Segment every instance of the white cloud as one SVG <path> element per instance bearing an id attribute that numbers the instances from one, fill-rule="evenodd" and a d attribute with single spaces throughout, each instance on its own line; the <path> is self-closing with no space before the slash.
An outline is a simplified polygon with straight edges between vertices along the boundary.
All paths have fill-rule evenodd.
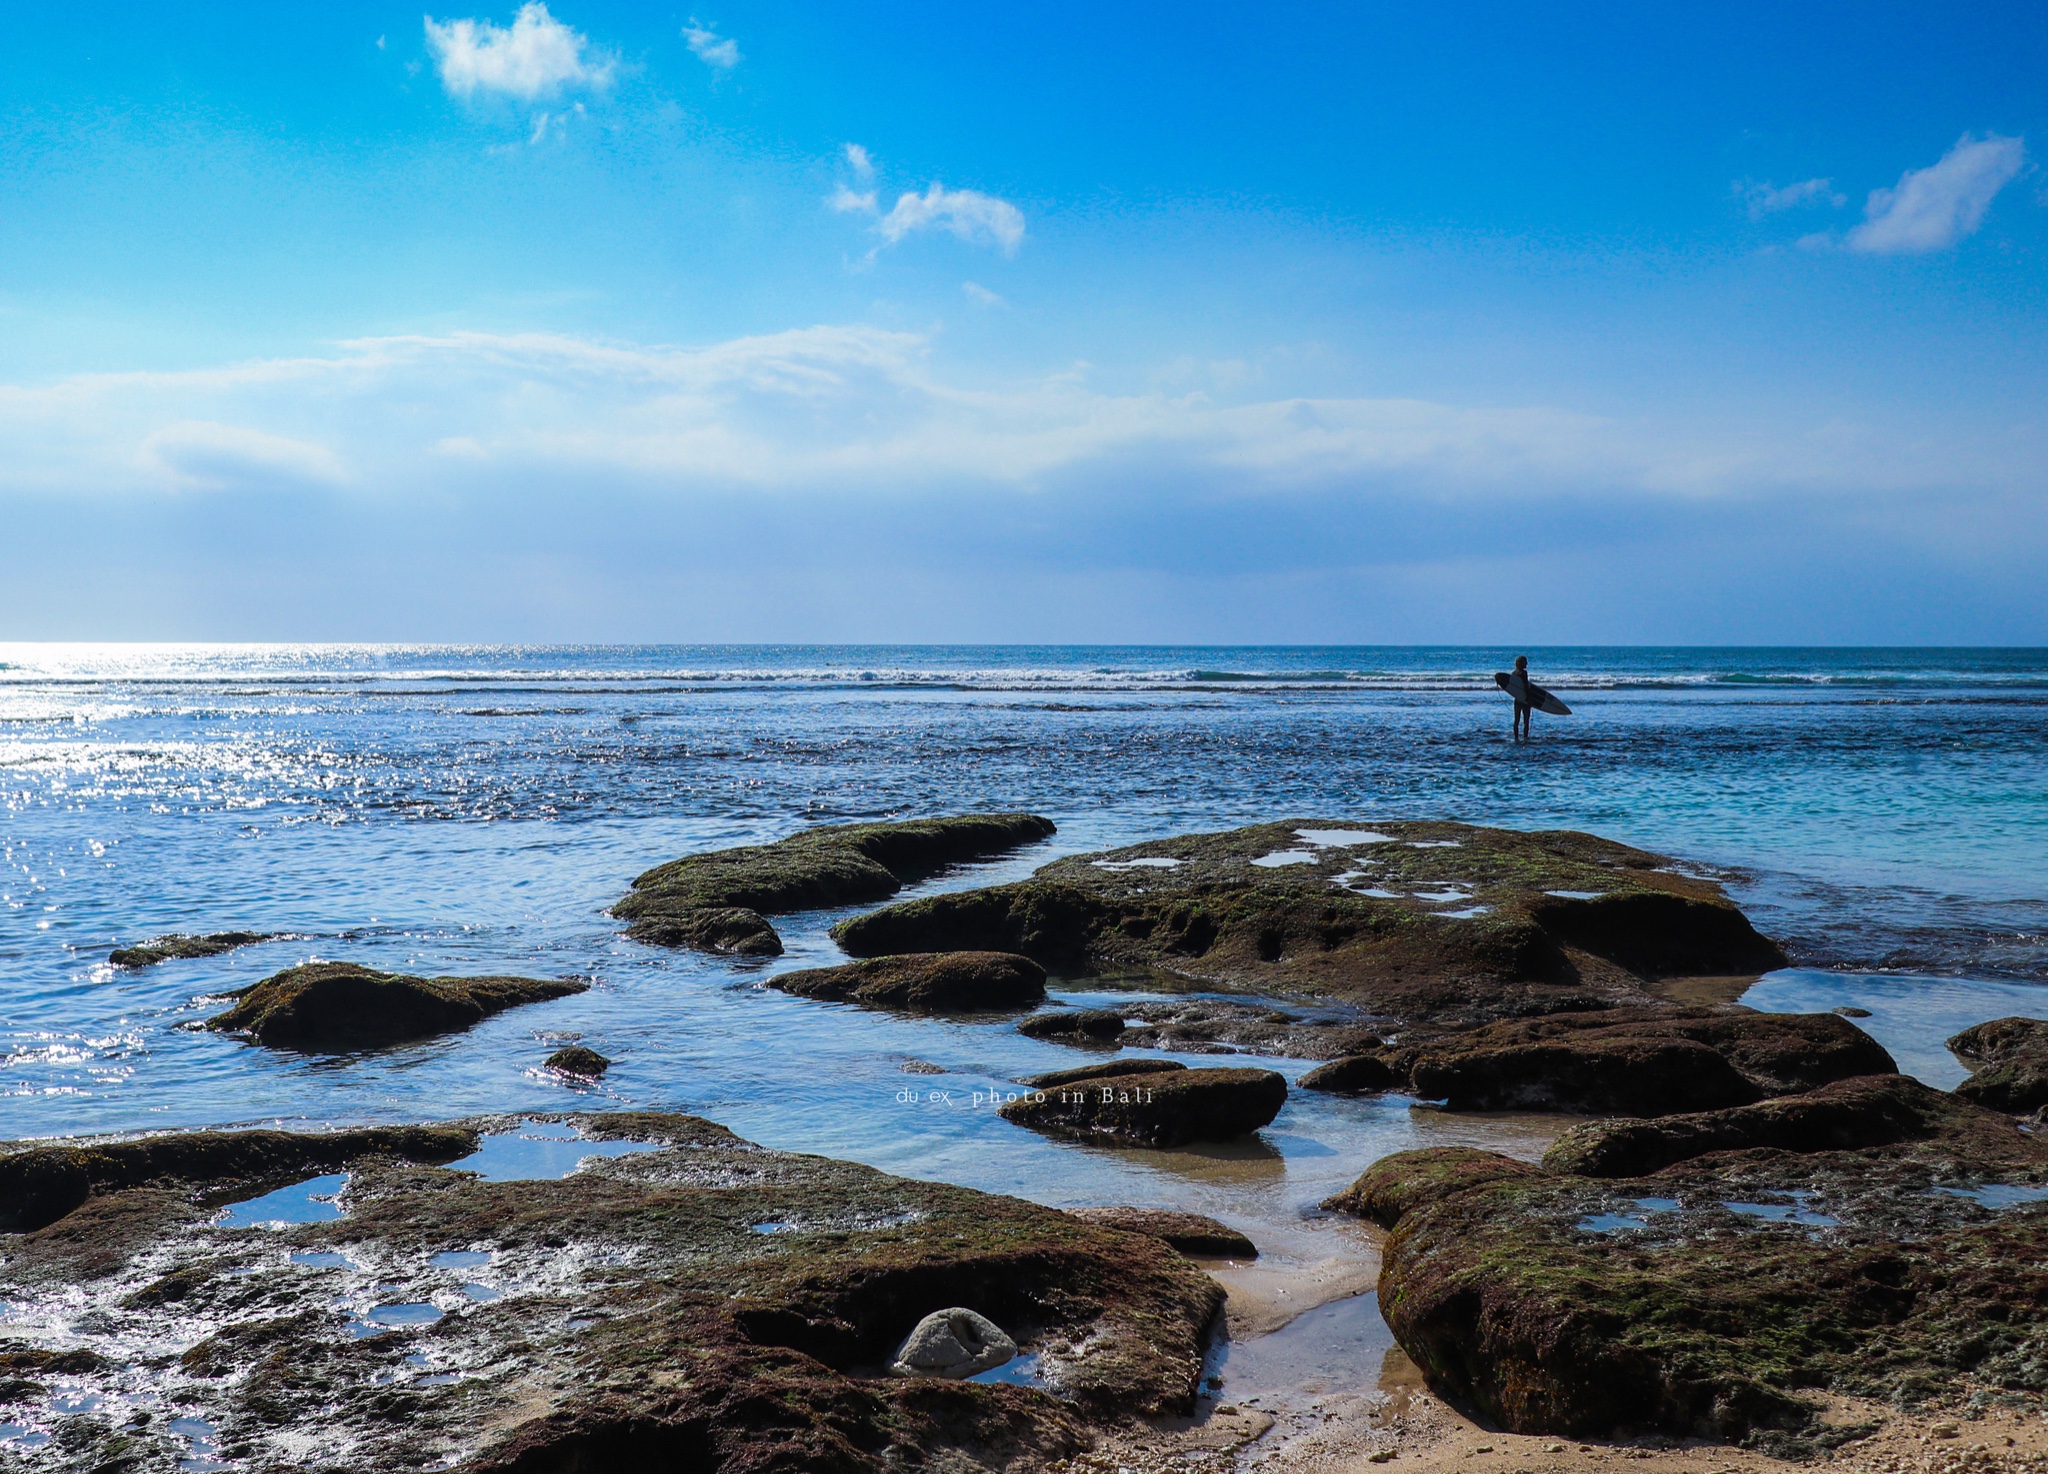
<path id="1" fill-rule="evenodd" d="M 891 212 L 878 221 L 875 228 L 887 243 L 894 244 L 913 233 L 929 229 L 944 229 L 965 242 L 995 244 L 1008 256 L 1016 251 L 1025 233 L 1025 217 L 1016 207 L 1003 200 L 974 190 L 949 190 L 935 181 L 922 196 L 910 191 L 901 195 Z"/>
<path id="2" fill-rule="evenodd" d="M 206 421 L 176 421 L 150 433 L 138 448 L 139 463 L 163 474 L 174 485 L 220 490 L 251 485 L 338 485 L 345 479 L 338 459 L 328 447 L 243 426 Z"/>
<path id="3" fill-rule="evenodd" d="M 982 306 L 992 306 L 1004 304 L 1005 300 L 1001 295 L 973 281 L 963 281 L 961 290 L 970 300 Z"/>
<path id="4" fill-rule="evenodd" d="M 1882 254 L 1919 254 L 1947 249 L 1978 229 L 1994 196 L 2019 173 L 2026 160 L 2023 138 L 1990 135 L 1976 140 L 1966 134 L 1934 165 L 1906 172 L 1894 188 L 1873 190 L 1867 202 L 1864 222 L 1848 232 L 1845 243 L 1849 250 Z"/>
<path id="5" fill-rule="evenodd" d="M 585 36 L 551 16 L 542 0 L 529 0 L 517 13 L 509 30 L 486 20 L 466 19 L 438 22 L 430 16 L 425 19 L 426 42 L 435 59 L 443 85 L 451 95 L 467 98 L 480 92 L 501 94 L 530 101 L 576 86 L 602 87 L 610 81 L 615 62 L 597 52 Z"/>
<path id="6" fill-rule="evenodd" d="M 933 372 L 927 338 L 866 327 L 828 325 L 681 350 L 624 346 L 551 335 L 404 337 L 353 342 L 331 356 L 261 361 L 185 372 L 88 375 L 33 387 L 0 386 L 0 492 L 91 496 L 211 487 L 290 491 L 334 485 L 356 499 L 413 502 L 424 496 L 558 496 L 567 507 L 595 483 L 676 499 L 737 488 L 845 502 L 917 488 L 1012 490 L 1083 484 L 1112 502 L 1129 481 L 1209 488 L 1202 495 L 1255 496 L 1298 489 L 1508 503 L 1618 489 L 1653 499 L 1743 496 L 1795 486 L 1850 494 L 2016 478 L 2039 490 L 2038 464 L 2013 469 L 1981 447 L 1870 434 L 1853 439 L 1659 429 L 1544 405 L 1472 406 L 1396 397 L 1217 398 L 1222 391 L 1106 391 L 1077 371 L 987 388 Z"/>
<path id="7" fill-rule="evenodd" d="M 874 175 L 874 168 L 870 154 L 863 146 L 857 143 L 848 142 L 843 147 L 844 156 L 858 181 L 863 183 L 870 182 Z"/>
<path id="8" fill-rule="evenodd" d="M 827 205 L 834 210 L 843 213 L 874 213 L 877 207 L 876 194 L 873 190 L 857 191 L 842 183 L 836 186 L 832 194 L 827 197 Z"/>
<path id="9" fill-rule="evenodd" d="M 701 25 L 693 15 L 681 33 L 693 54 L 712 67 L 727 70 L 737 67 L 743 59 L 736 40 L 718 36 L 714 28 Z"/>
<path id="10" fill-rule="evenodd" d="M 1781 187 L 1774 186 L 1767 182 L 1748 180 L 1736 182 L 1735 192 L 1745 203 L 1751 220 L 1759 220 L 1768 215 L 1810 204 L 1824 203 L 1837 207 L 1847 204 L 1847 197 L 1833 190 L 1832 181 L 1826 178 L 1816 178 Z"/>

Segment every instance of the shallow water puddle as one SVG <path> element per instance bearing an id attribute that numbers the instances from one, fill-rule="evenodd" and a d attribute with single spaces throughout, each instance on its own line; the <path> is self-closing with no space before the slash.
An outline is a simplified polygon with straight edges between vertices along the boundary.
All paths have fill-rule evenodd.
<path id="1" fill-rule="evenodd" d="M 1236 1402 L 1305 1394 L 1359 1392 L 1373 1388 L 1386 1353 L 1395 1347 L 1393 1334 L 1379 1311 L 1376 1293 L 1369 1292 L 1332 1301 L 1303 1313 L 1270 1334 L 1239 1343 L 1221 1339 L 1211 1350 L 1207 1379 L 1224 1401 Z"/>
<path id="2" fill-rule="evenodd" d="M 1003 1365 L 975 1375 L 965 1380 L 986 1384 L 1003 1384 L 1044 1389 L 1045 1383 L 1040 1372 L 1040 1358 L 1038 1353 L 1019 1354 Z"/>
<path id="3" fill-rule="evenodd" d="M 1814 1195 L 1811 1191 L 1802 1189 L 1783 1194 L 1795 1200 L 1789 1204 L 1779 1204 L 1733 1201 L 1723 1201 L 1721 1206 L 1740 1215 L 1772 1222 L 1781 1222 L 1818 1227 L 1841 1227 L 1841 1219 L 1808 1207 L 1808 1202 Z"/>
<path id="4" fill-rule="evenodd" d="M 1180 867 L 1183 863 L 1181 859 L 1170 857 L 1141 857 L 1123 861 L 1096 860 L 1092 862 L 1095 867 L 1113 871 L 1136 869 L 1171 869 Z"/>
<path id="5" fill-rule="evenodd" d="M 1543 894 L 1554 897 L 1574 900 L 1587 901 L 1599 899 L 1606 893 L 1598 892 L 1571 890 L 1546 890 Z"/>
<path id="6" fill-rule="evenodd" d="M 1250 862 L 1254 866 L 1272 868 L 1315 862 L 1317 858 L 1313 853 L 1303 850 L 1284 850 L 1253 858 Z"/>
<path id="7" fill-rule="evenodd" d="M 1963 1198 L 1994 1211 L 2048 1200 L 2048 1184 L 1986 1184 L 1976 1188 L 1936 1187 L 1933 1191 L 1938 1194 Z"/>
<path id="8" fill-rule="evenodd" d="M 188 1451 L 179 1461 L 179 1468 L 192 1474 L 229 1468 L 218 1456 L 218 1428 L 207 1419 L 192 1416 L 171 1419 L 167 1426 L 170 1433 L 185 1443 Z"/>
<path id="9" fill-rule="evenodd" d="M 423 1301 L 376 1306 L 350 1323 L 351 1335 L 359 1339 L 391 1330 L 431 1325 L 443 1318 L 444 1311 Z"/>
<path id="10" fill-rule="evenodd" d="M 1347 848 L 1360 845 L 1391 843 L 1393 837 L 1370 830 L 1354 829 L 1297 829 L 1295 833 L 1297 838 L 1314 847 L 1326 847 Z"/>
<path id="11" fill-rule="evenodd" d="M 355 1265 L 344 1254 L 330 1251 L 303 1251 L 290 1254 L 289 1260 L 292 1264 L 308 1268 L 327 1268 L 356 1269 Z"/>
<path id="12" fill-rule="evenodd" d="M 1635 1213 L 1604 1213 L 1585 1215 L 1576 1226 L 1579 1231 L 1604 1234 L 1637 1231 L 1650 1228 L 1650 1216 L 1681 1211 L 1681 1205 L 1677 1200 L 1655 1197 L 1634 1199 Z"/>
<path id="13" fill-rule="evenodd" d="M 317 1177 L 229 1205 L 214 1221 L 217 1226 L 230 1229 L 257 1228 L 281 1229 L 298 1224 L 329 1221 L 345 1216 L 339 1199 L 348 1181 L 347 1174 L 330 1174 Z"/>
<path id="14" fill-rule="evenodd" d="M 477 1151 L 450 1164 L 451 1169 L 473 1172 L 486 1181 L 495 1182 L 562 1179 L 574 1173 L 591 1157 L 616 1157 L 663 1150 L 662 1143 L 585 1139 L 571 1126 L 558 1123 L 527 1121 L 515 1131 L 484 1136 Z"/>

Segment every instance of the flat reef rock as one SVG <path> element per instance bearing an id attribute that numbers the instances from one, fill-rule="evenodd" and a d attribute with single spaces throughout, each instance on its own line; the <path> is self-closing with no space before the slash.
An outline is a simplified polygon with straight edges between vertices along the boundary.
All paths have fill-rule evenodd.
<path id="1" fill-rule="evenodd" d="M 1076 1078 L 1038 1077 L 1032 1090 L 999 1108 L 1003 1118 L 1037 1130 L 1096 1143 L 1170 1148 L 1195 1142 L 1226 1140 L 1255 1132 L 1272 1121 L 1286 1102 L 1286 1078 L 1271 1070 L 1204 1068 L 1113 1072 L 1108 1070 L 1059 1072 Z"/>
<path id="2" fill-rule="evenodd" d="M 812 828 L 775 842 L 686 856 L 653 868 L 635 879 L 630 892 L 612 907 L 612 915 L 631 923 L 626 935 L 648 944 L 759 956 L 780 955 L 785 949 L 766 915 L 878 901 L 945 866 L 994 855 L 1056 833 L 1053 821 L 1032 814 L 1005 813 Z M 902 950 L 1016 950 L 997 948 L 910 948 Z"/>
<path id="3" fill-rule="evenodd" d="M 365 1134 L 201 1133 L 130 1143 L 46 1143 L 0 1151 L 0 1177 L 26 1159 L 92 1162 L 83 1197 L 27 1231 L 0 1237 L 0 1296 L 10 1304 L 9 1381 L 0 1417 L 50 1435 L 37 1467 L 173 1472 L 196 1451 L 185 1430 L 209 1429 L 213 1456 L 238 1467 L 382 1471 L 458 1467 L 468 1471 L 687 1470 L 867 1474 L 913 1467 L 961 1471 L 1039 1466 L 1085 1448 L 1098 1430 L 1130 1418 L 1190 1411 L 1221 1289 L 1161 1241 L 1099 1227 L 1021 1200 L 889 1176 L 864 1166 L 765 1150 L 691 1117 L 626 1114 L 566 1117 L 585 1138 L 652 1143 L 634 1154 L 591 1160 L 567 1179 L 485 1181 L 463 1167 L 481 1132 L 510 1129 L 509 1119 Z M 1032 1355 L 1039 1386 L 952 1383 L 888 1376 L 887 1361 L 925 1315 L 957 1307 L 985 1316 Z M 271 1228 L 226 1226 L 219 1206 L 319 1172 L 347 1171 L 338 1218 Z"/>
<path id="4" fill-rule="evenodd" d="M 2048 1147 L 2004 1117 L 1897 1076 L 1835 1083 L 1806 1095 L 1656 1122 L 1601 1122 L 1561 1139 L 1543 1167 L 1464 1147 L 1403 1153 L 1382 1160 L 1327 1207 L 1368 1217 L 1388 1228 L 1378 1300 L 1398 1340 L 1437 1392 L 1511 1431 L 1585 1437 L 1648 1433 L 1738 1441 L 1796 1455 L 1828 1443 L 1813 1394 L 1831 1392 L 1953 1411 L 2004 1399 L 2038 1410 L 2048 1389 Z"/>
<path id="5" fill-rule="evenodd" d="M 463 1029 L 507 1008 L 587 991 L 586 983 L 501 976 L 423 978 L 378 972 L 355 964 L 322 962 L 287 969 L 239 993 L 234 1007 L 205 1021 L 208 1029 L 239 1034 L 271 1047 L 318 1053 L 378 1048 Z"/>
<path id="6" fill-rule="evenodd" d="M 1045 998 L 1045 971 L 1035 962 L 1013 953 L 959 952 L 875 958 L 851 964 L 790 972 L 768 979 L 769 986 L 798 996 L 908 1012 L 947 1013 L 1021 1009 L 1035 1006 Z"/>
<path id="7" fill-rule="evenodd" d="M 1257 1247 L 1249 1237 L 1209 1216 L 1183 1211 L 1125 1206 L 1073 1208 L 1068 1213 L 1094 1225 L 1149 1235 L 1192 1257 L 1223 1258 L 1248 1260 L 1258 1258 Z"/>
<path id="8" fill-rule="evenodd" d="M 202 935 L 166 934 L 134 947 L 115 949 L 108 959 L 113 965 L 126 968 L 142 968 L 173 959 L 195 959 L 216 956 L 249 945 L 273 939 L 276 934 L 232 931 Z"/>
<path id="9" fill-rule="evenodd" d="M 1354 1093 L 1398 1090 L 1445 1103 L 1452 1110 L 1537 1110 L 1653 1116 L 1749 1104 L 1768 1097 L 1799 1093 L 1836 1080 L 1897 1072 L 1894 1060 L 1877 1042 L 1838 1014 L 1769 1014 L 1730 1005 L 1627 1007 L 1508 1020 L 1456 1033 L 1391 1044 L 1326 1064 L 1302 1077 L 1303 1088 Z"/>
<path id="10" fill-rule="evenodd" d="M 1958 1095 L 1991 1108 L 2015 1113 L 2032 1112 L 2048 1105 L 2048 1020 L 2012 1016 L 1979 1024 L 1948 1039 L 1948 1049 L 1974 1068 L 1974 1073 L 1955 1090 Z"/>
<path id="11" fill-rule="evenodd" d="M 973 949 L 1017 951 L 1053 968 L 1139 973 L 1156 968 L 1217 989 L 1347 1001 L 1385 1019 L 1467 1026 L 1507 1017 L 1653 1001 L 1642 984 L 1665 977 L 1753 974 L 1785 964 L 1783 951 L 1757 931 L 1715 882 L 1678 871 L 1669 859 L 1588 835 L 1562 831 L 1529 833 L 1454 824 L 1300 819 L 1162 840 L 1054 861 L 1023 882 L 912 900 L 839 924 L 833 935 L 855 956 Z"/>

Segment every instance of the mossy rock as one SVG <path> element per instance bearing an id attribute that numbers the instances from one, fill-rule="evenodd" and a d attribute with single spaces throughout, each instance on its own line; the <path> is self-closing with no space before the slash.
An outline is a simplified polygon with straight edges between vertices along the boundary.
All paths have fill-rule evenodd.
<path id="1" fill-rule="evenodd" d="M 798 996 L 906 1012 L 943 1014 L 1030 1008 L 1045 999 L 1045 971 L 1030 959 L 1009 953 L 963 952 L 877 958 L 846 965 L 784 973 L 768 980 L 771 987 Z"/>
<path id="2" fill-rule="evenodd" d="M 985 858 L 1052 835 L 1057 829 L 1050 820 L 1031 814 L 1006 813 L 812 828 L 773 843 L 686 856 L 656 867 L 635 878 L 631 891 L 612 907 L 612 915 L 631 923 L 626 935 L 649 944 L 762 956 L 779 955 L 784 948 L 767 915 L 879 901 L 895 894 L 902 886 L 952 864 Z"/>
<path id="3" fill-rule="evenodd" d="M 860 1165 L 760 1149 L 711 1123 L 675 1115 L 560 1116 L 587 1137 L 646 1141 L 659 1149 L 588 1164 L 566 1180 L 494 1181 L 399 1154 L 336 1156 L 369 1143 L 354 1133 L 280 1144 L 290 1133 L 205 1133 L 170 1154 L 153 1144 L 50 1143 L 21 1150 L 128 1162 L 129 1172 L 43 1228 L 0 1240 L 0 1298 L 32 1305 L 60 1293 L 77 1306 L 79 1393 L 174 1395 L 251 1468 L 540 1470 L 669 1468 L 874 1474 L 914 1467 L 972 1471 L 1044 1467 L 1132 1417 L 1190 1414 L 1221 1289 L 1160 1240 L 1096 1226 L 1023 1200 L 891 1176 Z M 968 1383 L 933 1386 L 884 1376 L 887 1359 L 925 1315 L 958 1306 L 987 1317 L 1034 1354 L 1046 1389 Z M 309 1171 L 348 1170 L 344 1217 L 274 1230 L 224 1227 L 212 1206 L 277 1185 L 271 1169 L 288 1158 Z M 432 1151 L 516 1124 L 505 1118 L 412 1129 Z M 433 1322 L 382 1328 L 353 1319 L 375 1304 L 437 1306 Z M 188 1348 L 176 1361 L 134 1350 L 175 1342 Z M 478 1304 L 461 1286 L 480 1280 L 501 1294 Z M 263 1170 L 239 1181 L 220 1166 L 245 1160 Z M 159 1157 L 144 1168 L 125 1149 L 145 1146 Z"/>
<path id="4" fill-rule="evenodd" d="M 351 963 L 311 963 L 283 971 L 242 992 L 233 1008 L 206 1020 L 209 1029 L 242 1035 L 268 1046 L 316 1054 L 385 1047 L 463 1029 L 505 1009 L 587 991 L 586 983 L 502 976 L 424 978 L 379 972 Z"/>
<path id="5" fill-rule="evenodd" d="M 203 935 L 167 934 L 133 947 L 117 949 L 110 954 L 109 961 L 116 966 L 133 969 L 151 966 L 166 960 L 209 958 L 249 945 L 273 939 L 276 934 L 230 931 Z"/>
<path id="6" fill-rule="evenodd" d="M 1392 1018 L 1467 1024 L 1523 1014 L 1649 1002 L 1645 979 L 1755 973 L 1785 964 L 1784 953 L 1756 930 L 1714 882 L 1681 872 L 1665 857 L 1571 831 L 1528 833 L 1444 823 L 1376 823 L 1302 819 L 1168 839 L 1055 861 L 1024 882 L 909 901 L 839 924 L 833 935 L 855 956 L 974 949 L 1017 951 L 1053 968 L 1129 972 L 1153 969 L 1203 984 L 1270 995 L 1345 998 Z"/>
<path id="7" fill-rule="evenodd" d="M 1828 1392 L 1961 1409 L 2003 1399 L 2038 1408 L 2048 1390 L 2048 1208 L 1969 1195 L 1985 1183 L 2048 1187 L 2048 1150 L 1993 1113 L 1896 1080 L 1826 1086 L 1803 1152 L 1740 1144 L 1741 1126 L 1788 1119 L 1798 1097 L 1721 1113 L 1718 1133 L 1679 1118 L 1646 1128 L 1684 1135 L 1698 1153 L 1642 1176 L 1587 1178 L 1469 1149 L 1403 1153 L 1383 1160 L 1329 1206 L 1391 1225 L 1378 1291 L 1394 1336 L 1439 1394 L 1512 1432 L 1590 1438 L 1658 1434 L 1811 1451 L 1824 1436 L 1816 1394 Z M 1857 1112 L 1889 1137 L 1913 1117 L 1909 1134 L 1881 1145 L 1836 1150 L 1828 1141 Z M 1559 1163 L 1582 1159 L 1584 1150 L 1560 1144 Z"/>
<path id="8" fill-rule="evenodd" d="M 1258 1258 L 1258 1249 L 1249 1237 L 1211 1217 L 1190 1212 L 1127 1206 L 1069 1208 L 1069 1214 L 1093 1225 L 1148 1235 L 1164 1242 L 1188 1257 L 1249 1260 Z"/>
<path id="9" fill-rule="evenodd" d="M 582 1045 L 570 1045 L 557 1050 L 544 1062 L 546 1068 L 562 1073 L 589 1079 L 595 1079 L 605 1074 L 612 1064 L 611 1060 L 597 1051 Z"/>

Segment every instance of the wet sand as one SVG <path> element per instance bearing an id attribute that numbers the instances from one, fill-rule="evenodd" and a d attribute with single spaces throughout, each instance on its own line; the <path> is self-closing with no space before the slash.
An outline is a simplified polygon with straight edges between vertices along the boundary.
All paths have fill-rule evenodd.
<path id="1" fill-rule="evenodd" d="M 1418 1474 L 1581 1474 L 1598 1469 L 1654 1474 L 1809 1474 L 1821 1470 L 1874 1474 L 2039 1474 L 2048 1469 L 2048 1415 L 1995 1408 L 1975 1418 L 1937 1411 L 1908 1414 L 1886 1404 L 1843 1398 L 1825 1399 L 1825 1422 L 1845 1429 L 1870 1430 L 1809 1461 L 1796 1461 L 1717 1444 L 1651 1439 L 1638 1443 L 1600 1442 L 1501 1433 L 1481 1427 L 1427 1393 L 1413 1364 L 1397 1350 L 1386 1358 L 1377 1387 L 1277 1412 L 1227 1401 L 1200 1423 L 1106 1443 L 1092 1452 L 1052 1467 L 1051 1474 L 1356 1474 L 1388 1467 Z"/>

